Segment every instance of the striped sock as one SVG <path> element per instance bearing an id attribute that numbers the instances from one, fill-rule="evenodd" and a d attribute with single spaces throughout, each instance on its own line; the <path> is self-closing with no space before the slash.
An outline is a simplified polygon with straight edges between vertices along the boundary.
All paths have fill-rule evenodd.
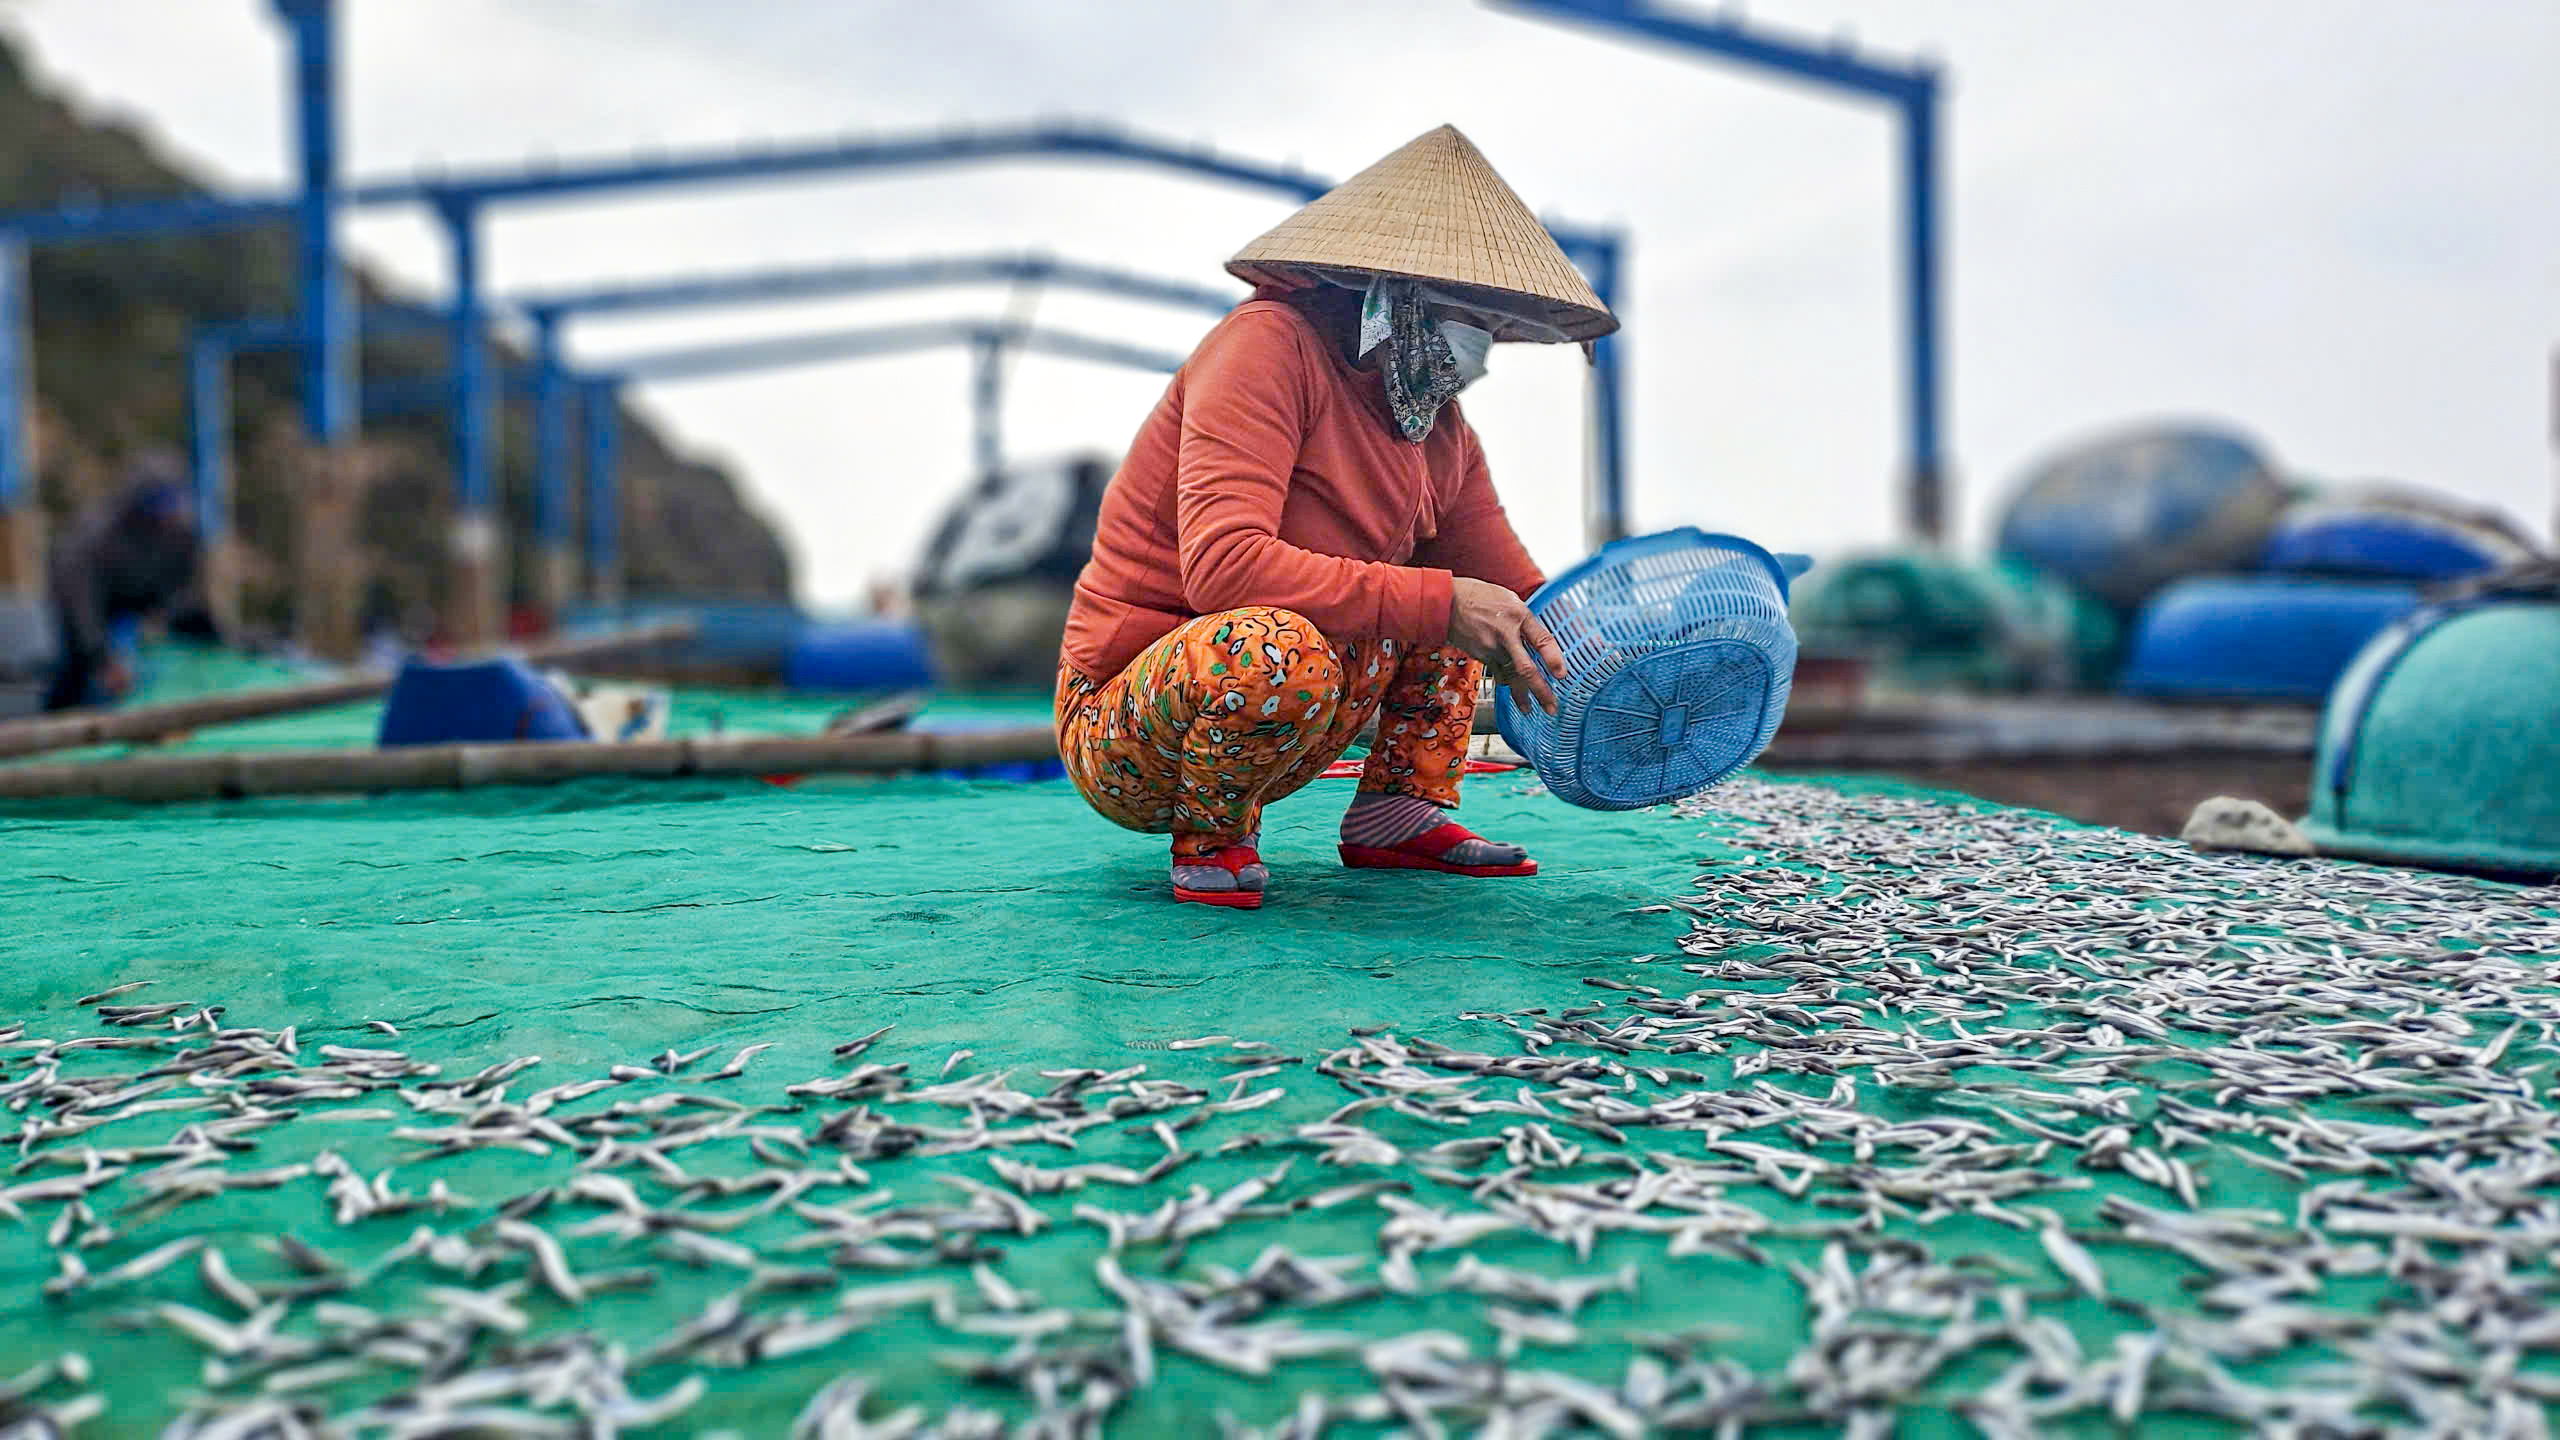
<path id="1" fill-rule="evenodd" d="M 1445 813 L 1431 802 L 1410 795 L 1389 795 L 1363 792 L 1357 795 L 1341 821 L 1340 834 L 1343 844 L 1368 848 L 1392 848 L 1448 822 Z M 1524 848 L 1473 837 L 1454 846 L 1439 858 L 1460 865 L 1517 865 L 1528 859 Z"/>
<path id="2" fill-rule="evenodd" d="M 1262 891 L 1267 887 L 1268 868 L 1260 863 L 1247 864 L 1232 872 L 1221 865 L 1205 863 L 1186 863 L 1187 859 L 1206 859 L 1175 854 L 1172 865 L 1172 879 L 1175 887 L 1199 892 Z M 1258 849 L 1259 831 L 1241 837 L 1232 843 L 1233 847 Z"/>

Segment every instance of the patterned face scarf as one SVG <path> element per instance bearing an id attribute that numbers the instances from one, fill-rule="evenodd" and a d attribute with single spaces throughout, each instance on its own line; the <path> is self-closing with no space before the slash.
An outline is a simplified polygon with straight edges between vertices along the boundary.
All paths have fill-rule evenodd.
<path id="1" fill-rule="evenodd" d="M 1405 440 L 1419 445 L 1429 433 L 1438 411 L 1467 381 L 1429 310 L 1419 281 L 1380 274 L 1371 278 L 1362 303 L 1358 355 L 1362 357 L 1384 344 L 1381 370 L 1390 410 Z"/>

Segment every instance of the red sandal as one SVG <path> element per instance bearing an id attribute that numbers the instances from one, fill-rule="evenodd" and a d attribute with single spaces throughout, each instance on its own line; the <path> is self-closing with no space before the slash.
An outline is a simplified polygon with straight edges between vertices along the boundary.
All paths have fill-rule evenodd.
<path id="1" fill-rule="evenodd" d="M 1345 843 L 1339 846 L 1340 859 L 1346 867 L 1421 870 L 1478 877 L 1532 876 L 1538 872 L 1534 858 L 1507 865 L 1466 865 L 1449 862 L 1440 857 L 1464 841 L 1484 839 L 1460 824 L 1447 822 L 1392 847 L 1359 846 Z"/>
<path id="2" fill-rule="evenodd" d="M 1195 890 L 1177 884 L 1173 887 L 1176 901 L 1229 908 L 1258 909 L 1263 905 L 1264 892 L 1260 890 Z M 1263 863 L 1254 848 L 1242 845 L 1230 845 L 1204 855 L 1176 857 L 1176 866 L 1214 866 L 1227 870 L 1232 876 L 1246 867 Z"/>

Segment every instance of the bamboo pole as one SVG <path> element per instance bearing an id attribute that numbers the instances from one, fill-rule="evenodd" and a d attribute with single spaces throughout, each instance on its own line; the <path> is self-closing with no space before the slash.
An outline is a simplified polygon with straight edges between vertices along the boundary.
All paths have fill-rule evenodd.
<path id="1" fill-rule="evenodd" d="M 126 709 L 87 709 L 0 723 L 0 759 L 107 744 L 155 740 L 201 728 L 271 715 L 317 709 L 373 698 L 387 691 L 396 677 L 388 671 L 364 670 L 339 678 L 200 697 Z M 692 635 L 693 622 L 679 620 L 597 635 L 572 636 L 512 651 L 535 665 L 565 664 L 680 641 Z"/>
<path id="2" fill-rule="evenodd" d="M 543 741 L 310 751 L 212 752 L 0 767 L 0 799 L 107 799 L 150 803 L 262 796 L 477 788 L 492 785 L 552 783 L 590 777 L 662 778 L 831 773 L 889 774 L 961 769 L 1054 760 L 1056 737 L 1045 725 L 958 734 L 905 733 L 840 737 L 725 737 L 629 742 Z"/>

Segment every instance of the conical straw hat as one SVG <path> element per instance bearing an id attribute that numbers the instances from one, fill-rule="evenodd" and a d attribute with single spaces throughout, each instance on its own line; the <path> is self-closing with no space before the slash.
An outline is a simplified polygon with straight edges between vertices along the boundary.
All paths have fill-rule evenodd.
<path id="1" fill-rule="evenodd" d="M 1544 322 L 1577 341 L 1612 333 L 1619 324 L 1546 230 L 1471 142 L 1446 124 L 1412 141 L 1318 198 L 1239 251 L 1226 265 L 1229 272 L 1252 283 L 1289 282 L 1291 272 L 1339 270 L 1386 273 L 1497 292 L 1487 302 Z"/>

